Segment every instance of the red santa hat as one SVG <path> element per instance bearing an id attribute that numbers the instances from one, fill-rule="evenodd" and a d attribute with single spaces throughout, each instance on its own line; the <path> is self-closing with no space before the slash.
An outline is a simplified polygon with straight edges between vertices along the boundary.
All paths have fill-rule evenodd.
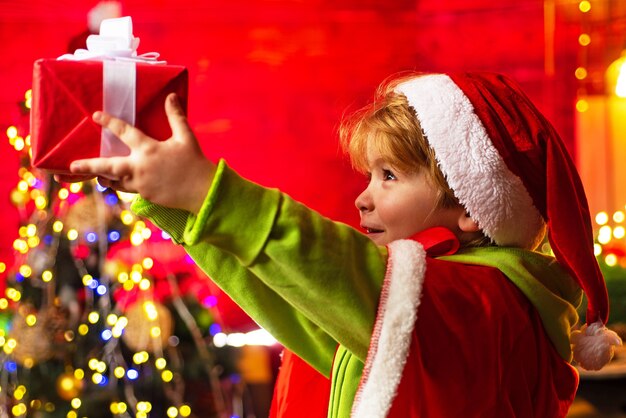
<path id="1" fill-rule="evenodd" d="M 455 195 L 488 237 L 498 245 L 534 249 L 544 235 L 546 225 L 551 246 L 559 263 L 566 268 L 582 287 L 588 298 L 587 324 L 582 331 L 572 335 L 574 358 L 586 369 L 599 369 L 612 358 L 613 345 L 621 343 L 617 335 L 605 328 L 609 312 L 607 289 L 594 254 L 592 228 L 587 200 L 575 166 L 555 129 L 531 102 L 516 83 L 501 75 L 489 73 L 467 73 L 463 74 L 431 74 L 419 76 L 399 84 L 394 90 L 406 96 L 409 104 L 415 111 L 425 135 L 436 156 L 439 165 Z"/>

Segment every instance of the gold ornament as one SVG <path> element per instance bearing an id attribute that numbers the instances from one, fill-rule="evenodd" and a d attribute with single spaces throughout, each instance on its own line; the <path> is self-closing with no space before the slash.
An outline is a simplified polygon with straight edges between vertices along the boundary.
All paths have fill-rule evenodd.
<path id="1" fill-rule="evenodd" d="M 67 313 L 61 307 L 51 306 L 37 312 L 32 306 L 26 305 L 21 307 L 13 318 L 12 327 L 9 337 L 17 341 L 13 353 L 14 359 L 21 365 L 29 368 L 54 356 L 62 356 L 62 349 L 65 343 L 64 333 L 67 329 Z"/>
<path id="2" fill-rule="evenodd" d="M 125 328 L 122 337 L 127 346 L 136 352 L 143 351 L 157 352 L 167 345 L 169 337 L 173 334 L 173 322 L 171 312 L 163 305 L 154 301 L 139 301 L 131 306 L 125 313 L 128 323 Z"/>
<path id="3" fill-rule="evenodd" d="M 48 360 L 53 354 L 51 343 L 50 335 L 47 330 L 44 318 L 33 309 L 29 307 L 22 307 L 25 309 L 20 309 L 13 318 L 12 327 L 9 337 L 14 339 L 16 343 L 13 353 L 14 358 L 17 363 L 28 368 L 33 367 L 36 363 Z"/>
<path id="4" fill-rule="evenodd" d="M 65 223 L 67 229 L 74 229 L 79 232 L 83 232 L 94 229 L 94 225 L 101 219 L 104 224 L 109 224 L 113 216 L 111 212 L 102 199 L 96 199 L 95 194 L 91 194 L 84 197 L 72 205 L 69 210 Z"/>
<path id="5" fill-rule="evenodd" d="M 79 397 L 82 392 L 84 385 L 83 380 L 79 379 L 71 372 L 67 372 L 62 374 L 57 378 L 56 385 L 57 392 L 61 398 L 68 401 L 73 399 Z"/>

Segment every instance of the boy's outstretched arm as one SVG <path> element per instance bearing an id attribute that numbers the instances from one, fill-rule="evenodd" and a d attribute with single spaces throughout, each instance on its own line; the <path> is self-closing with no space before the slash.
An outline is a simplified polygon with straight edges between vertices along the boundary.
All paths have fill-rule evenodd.
<path id="1" fill-rule="evenodd" d="M 70 167 L 72 174 L 77 177 L 61 176 L 59 180 L 74 181 L 81 180 L 90 176 L 97 176 L 100 184 L 104 186 L 127 192 L 138 193 L 144 198 L 154 203 L 173 208 L 183 209 L 193 213 L 198 213 L 210 186 L 217 166 L 205 157 L 181 107 L 175 94 L 171 93 L 165 101 L 165 109 L 172 132 L 172 137 L 165 141 L 158 141 L 146 135 L 138 129 L 119 119 L 102 112 L 95 112 L 93 116 L 94 121 L 110 131 L 130 148 L 130 156 L 86 159 L 74 161 Z"/>

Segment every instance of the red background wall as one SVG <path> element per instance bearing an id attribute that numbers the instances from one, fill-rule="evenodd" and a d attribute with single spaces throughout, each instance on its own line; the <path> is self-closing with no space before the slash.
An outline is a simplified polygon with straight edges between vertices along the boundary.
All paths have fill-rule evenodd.
<path id="1" fill-rule="evenodd" d="M 170 63 L 187 65 L 190 73 L 190 119 L 206 153 L 212 158 L 224 157 L 241 173 L 265 185 L 279 187 L 332 218 L 355 224 L 357 219 L 352 201 L 364 184 L 341 157 L 337 142 L 336 127 L 344 111 L 364 104 L 380 81 L 396 71 L 414 69 L 426 71 L 491 70 L 507 73 L 520 82 L 561 133 L 573 153 L 573 106 L 579 84 L 572 74 L 582 58 L 577 39 L 583 25 L 599 25 L 581 15 L 574 1 L 504 0 L 497 2 L 482 0 L 333 0 L 131 0 L 123 2 L 123 14 L 133 16 L 134 34 L 142 39 L 138 52 L 158 51 Z M 71 39 L 86 29 L 86 14 L 95 3 L 76 0 L 53 1 L 49 0 L 0 0 L 0 128 L 3 133 L 8 125 L 23 123 L 17 103 L 29 87 L 33 60 L 42 57 L 54 57 L 65 53 Z M 0 217 L 3 227 L 0 236 L 0 261 L 11 262 L 11 243 L 17 234 L 17 211 L 9 202 L 9 191 L 17 185 L 17 155 L 4 135 L 0 136 Z M 617 41 L 605 38 L 605 48 L 595 53 L 606 54 Z M 546 11 L 545 5 L 554 3 L 554 19 Z"/>

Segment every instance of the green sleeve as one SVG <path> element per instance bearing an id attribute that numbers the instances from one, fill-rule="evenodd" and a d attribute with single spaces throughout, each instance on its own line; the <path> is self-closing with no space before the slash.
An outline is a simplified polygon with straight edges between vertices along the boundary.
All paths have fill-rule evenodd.
<path id="1" fill-rule="evenodd" d="M 263 188 L 242 178 L 226 166 L 222 161 L 200 213 L 196 216 L 183 211 L 161 207 L 139 198 L 133 205 L 133 210 L 140 215 L 146 216 L 171 235 L 174 241 L 182 244 L 203 270 L 239 304 L 254 319 L 282 343 L 328 376 L 337 342 L 342 344 L 360 359 L 365 361 L 386 264 L 386 249 L 375 245 L 366 237 L 347 225 L 331 221 L 276 190 Z"/>

